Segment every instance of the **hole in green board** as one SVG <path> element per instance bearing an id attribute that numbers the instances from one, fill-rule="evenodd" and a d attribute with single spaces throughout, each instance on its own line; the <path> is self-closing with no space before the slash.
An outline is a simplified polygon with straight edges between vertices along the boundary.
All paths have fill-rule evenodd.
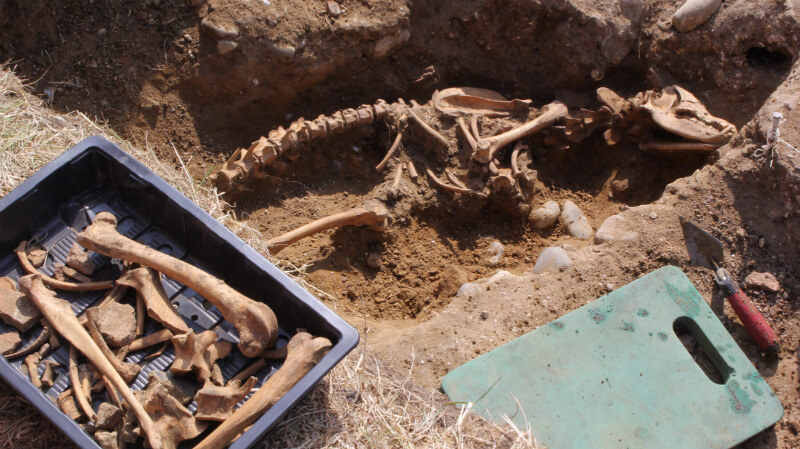
<path id="1" fill-rule="evenodd" d="M 700 328 L 695 321 L 687 317 L 680 317 L 673 323 L 673 330 L 692 358 L 711 381 L 720 385 L 725 384 L 728 378 L 733 370 L 725 361 Z"/>

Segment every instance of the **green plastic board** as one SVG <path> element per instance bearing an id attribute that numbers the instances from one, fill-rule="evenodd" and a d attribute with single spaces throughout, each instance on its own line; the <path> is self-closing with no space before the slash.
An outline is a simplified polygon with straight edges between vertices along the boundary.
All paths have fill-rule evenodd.
<path id="1" fill-rule="evenodd" d="M 775 423 L 783 415 L 783 408 L 771 389 L 747 358 L 682 271 L 668 265 L 550 323 L 457 368 L 443 377 L 442 388 L 454 402 L 473 403 L 473 409 L 494 422 L 508 417 L 520 428 L 530 429 L 536 439 L 550 449 L 721 449 L 732 447 Z M 691 334 L 719 372 L 722 384 L 715 383 L 695 361 L 676 335 L 674 328 L 676 322 Z"/>

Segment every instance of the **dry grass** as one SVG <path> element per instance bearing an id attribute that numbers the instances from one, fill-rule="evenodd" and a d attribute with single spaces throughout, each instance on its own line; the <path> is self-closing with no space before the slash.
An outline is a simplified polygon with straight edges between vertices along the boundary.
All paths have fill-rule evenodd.
<path id="1" fill-rule="evenodd" d="M 465 409 L 446 404 L 438 393 L 423 394 L 411 385 L 410 378 L 387 373 L 376 358 L 362 345 L 332 371 L 302 404 L 293 410 L 261 443 L 260 447 L 303 448 L 536 448 L 536 444 L 528 434 L 510 425 L 499 426 L 489 423 Z M 260 234 L 232 217 L 214 191 L 195 182 L 188 175 L 179 154 L 175 152 L 178 163 L 175 167 L 158 159 L 148 143 L 144 149 L 135 148 L 107 128 L 96 124 L 79 112 L 57 114 L 47 108 L 39 98 L 29 94 L 21 80 L 7 67 L 0 67 L 0 196 L 9 192 L 42 166 L 71 146 L 89 136 L 100 134 L 114 142 L 194 201 L 261 253 L 266 254 Z M 0 447 L 22 449 L 48 447 L 69 447 L 64 436 L 7 386 L 0 382 Z M 302 267 L 284 267 L 292 275 L 302 275 Z M 326 294 L 306 284 L 314 293 Z"/>

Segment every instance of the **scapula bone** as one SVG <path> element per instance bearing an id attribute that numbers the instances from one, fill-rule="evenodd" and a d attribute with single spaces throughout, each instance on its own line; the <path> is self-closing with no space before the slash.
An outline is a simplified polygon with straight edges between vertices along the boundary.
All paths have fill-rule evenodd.
<path id="1" fill-rule="evenodd" d="M 192 265 L 125 237 L 116 231 L 117 220 L 111 213 L 101 212 L 95 217 L 95 222 L 78 235 L 78 243 L 91 250 L 112 257 L 126 260 L 150 267 L 180 282 L 194 290 L 218 308 L 225 319 L 235 326 L 240 336 L 239 348 L 246 357 L 255 357 L 265 350 L 275 345 L 278 333 L 277 320 L 272 310 L 266 304 L 252 300 L 235 290 L 219 279 Z"/>

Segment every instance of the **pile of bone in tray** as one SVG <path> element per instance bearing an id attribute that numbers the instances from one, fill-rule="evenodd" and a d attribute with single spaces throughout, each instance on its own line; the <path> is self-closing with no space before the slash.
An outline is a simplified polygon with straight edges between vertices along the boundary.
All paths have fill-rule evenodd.
<path id="1" fill-rule="evenodd" d="M 278 329 L 276 316 L 267 305 L 248 298 L 219 279 L 190 264 L 128 238 L 117 231 L 117 219 L 112 213 L 100 212 L 90 226 L 80 232 L 64 264 L 57 266 L 52 277 L 40 271 L 48 253 L 30 242 L 21 242 L 15 252 L 26 273 L 17 283 L 9 278 L 0 278 L 0 319 L 20 332 L 0 335 L 0 350 L 8 361 L 25 357 L 23 365 L 33 385 L 43 390 L 53 386 L 56 361 L 43 359 L 62 345 L 69 345 L 68 373 L 71 386 L 57 397 L 58 407 L 73 420 L 81 421 L 102 448 L 115 448 L 138 443 L 143 439 L 151 449 L 175 449 L 181 442 L 193 440 L 194 448 L 223 448 L 230 444 L 296 384 L 331 348 L 330 340 L 300 331 L 284 347 L 276 348 Z M 239 351 L 252 362 L 226 383 L 218 362 L 232 351 L 232 343 L 219 338 L 213 330 L 196 333 L 175 310 L 163 288 L 161 274 L 186 285 L 208 300 L 239 333 Z M 146 389 L 133 392 L 130 386 L 143 367 L 126 356 L 159 345 L 159 349 L 146 357 L 136 358 L 140 363 L 174 350 L 174 361 L 167 372 L 150 370 Z M 79 316 L 75 316 L 69 302 L 56 296 L 57 291 L 107 291 L 105 298 Z M 123 272 L 117 280 L 94 281 L 90 278 L 96 269 L 93 252 L 118 260 Z M 266 359 L 285 359 L 282 366 L 253 394 L 248 397 L 257 381 L 253 375 L 266 365 Z M 22 348 L 20 335 L 39 324 L 43 325 L 39 335 Z M 145 318 L 162 327 L 145 335 Z M 96 408 L 92 404 L 102 397 L 104 401 Z M 135 296 L 135 307 L 125 302 Z"/>

